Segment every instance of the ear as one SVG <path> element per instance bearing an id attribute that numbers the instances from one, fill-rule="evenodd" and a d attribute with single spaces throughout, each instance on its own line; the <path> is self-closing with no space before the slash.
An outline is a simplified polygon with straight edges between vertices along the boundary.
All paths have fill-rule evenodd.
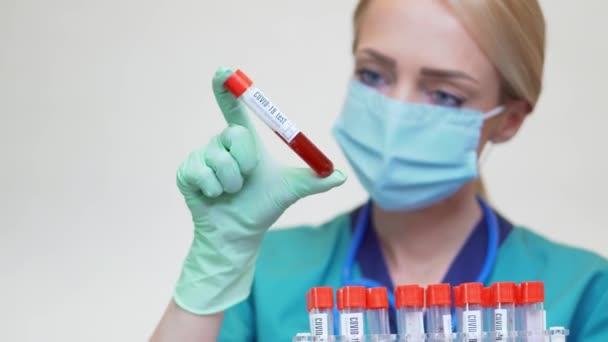
<path id="1" fill-rule="evenodd" d="M 497 120 L 497 123 L 489 140 L 495 143 L 502 143 L 511 139 L 520 129 L 525 119 L 532 110 L 532 106 L 525 100 L 511 100 L 505 107 L 505 112 L 503 115 L 499 116 L 500 120 Z"/>

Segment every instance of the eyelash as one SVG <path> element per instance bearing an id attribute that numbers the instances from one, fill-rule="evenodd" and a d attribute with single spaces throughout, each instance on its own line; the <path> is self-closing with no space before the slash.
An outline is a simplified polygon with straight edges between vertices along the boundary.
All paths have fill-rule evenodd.
<path id="1" fill-rule="evenodd" d="M 440 106 L 458 108 L 462 106 L 467 101 L 463 98 L 455 95 L 449 92 L 439 89 L 425 91 L 431 104 Z M 360 68 L 355 71 L 357 79 L 368 86 L 375 88 L 391 84 L 382 75 L 381 73 L 365 68 Z"/>
<path id="2" fill-rule="evenodd" d="M 359 81 L 371 87 L 377 87 L 389 84 L 389 82 L 385 80 L 383 76 L 379 73 L 369 69 L 363 68 L 356 70 L 356 75 Z M 382 78 L 382 85 L 378 79 L 378 78 Z M 370 80 L 369 77 L 377 79 L 375 80 Z"/>
<path id="3" fill-rule="evenodd" d="M 445 91 L 441 90 L 433 90 L 427 92 L 428 97 L 432 104 L 447 107 L 456 108 L 460 108 L 466 100 L 462 98 Z"/>

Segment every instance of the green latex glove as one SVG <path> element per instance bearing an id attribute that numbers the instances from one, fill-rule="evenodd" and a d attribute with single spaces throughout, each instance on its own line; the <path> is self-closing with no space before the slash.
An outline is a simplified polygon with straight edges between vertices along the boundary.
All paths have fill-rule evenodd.
<path id="1" fill-rule="evenodd" d="M 196 314 L 210 314 L 220 312 L 245 299 L 249 294 L 253 279 L 255 261 L 264 232 L 276 221 L 287 208 L 301 198 L 314 194 L 324 192 L 345 182 L 346 176 L 340 171 L 336 171 L 327 178 L 318 178 L 311 169 L 282 167 L 273 162 L 262 146 L 245 109 L 222 85 L 233 72 L 226 68 L 219 68 L 213 80 L 213 88 L 217 102 L 228 124 L 222 133 L 214 138 L 203 148 L 192 153 L 177 171 L 177 184 L 191 212 L 194 224 L 194 237 L 174 293 L 174 300 L 183 309 Z"/>

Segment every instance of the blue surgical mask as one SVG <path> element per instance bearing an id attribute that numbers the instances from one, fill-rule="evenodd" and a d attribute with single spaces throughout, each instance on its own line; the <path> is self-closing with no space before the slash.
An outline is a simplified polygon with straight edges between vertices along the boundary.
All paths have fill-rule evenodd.
<path id="1" fill-rule="evenodd" d="M 499 107 L 487 113 L 466 109 L 452 108 L 433 105 L 406 103 L 389 98 L 358 81 L 351 81 L 343 109 L 334 126 L 333 134 L 360 181 L 376 205 L 386 210 L 412 210 L 429 206 L 449 197 L 470 181 L 478 177 L 477 149 L 483 121 L 502 112 L 503 108 Z"/>

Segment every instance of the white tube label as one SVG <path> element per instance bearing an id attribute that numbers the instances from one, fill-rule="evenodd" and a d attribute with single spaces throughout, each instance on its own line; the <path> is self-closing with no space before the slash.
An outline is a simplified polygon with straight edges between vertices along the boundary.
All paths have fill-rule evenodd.
<path id="1" fill-rule="evenodd" d="M 544 341 L 544 336 L 540 335 L 546 330 L 546 314 L 545 310 L 528 310 L 525 315 L 527 332 L 533 334 L 527 341 L 533 342 L 537 342 Z"/>
<path id="2" fill-rule="evenodd" d="M 363 313 L 344 313 L 340 315 L 341 325 L 341 336 L 347 336 L 351 342 L 356 342 L 363 341 L 364 335 L 364 326 Z"/>
<path id="3" fill-rule="evenodd" d="M 467 335 L 466 342 L 481 342 L 482 327 L 481 314 L 480 310 L 474 310 L 470 311 L 463 311 L 463 330 Z"/>
<path id="4" fill-rule="evenodd" d="M 412 311 L 405 313 L 405 331 L 409 334 L 413 336 L 421 336 L 424 332 L 424 328 L 423 311 Z"/>
<path id="5" fill-rule="evenodd" d="M 328 313 L 310 313 L 309 316 L 310 329 L 312 336 L 319 337 L 329 337 L 329 328 Z"/>
<path id="6" fill-rule="evenodd" d="M 505 309 L 494 309 L 494 330 L 496 334 L 496 341 L 502 341 L 507 339 L 508 337 L 509 322 L 508 311 Z"/>
<path id="7" fill-rule="evenodd" d="M 447 314 L 449 315 L 443 315 L 442 318 L 443 325 L 442 327 L 444 334 L 444 336 L 448 337 L 451 336 L 452 330 L 452 320 L 451 315 Z"/>
<path id="8" fill-rule="evenodd" d="M 255 114 L 259 117 L 272 129 L 276 132 L 289 143 L 300 131 L 285 115 L 277 106 L 273 103 L 256 87 L 250 87 L 240 97 Z"/>

